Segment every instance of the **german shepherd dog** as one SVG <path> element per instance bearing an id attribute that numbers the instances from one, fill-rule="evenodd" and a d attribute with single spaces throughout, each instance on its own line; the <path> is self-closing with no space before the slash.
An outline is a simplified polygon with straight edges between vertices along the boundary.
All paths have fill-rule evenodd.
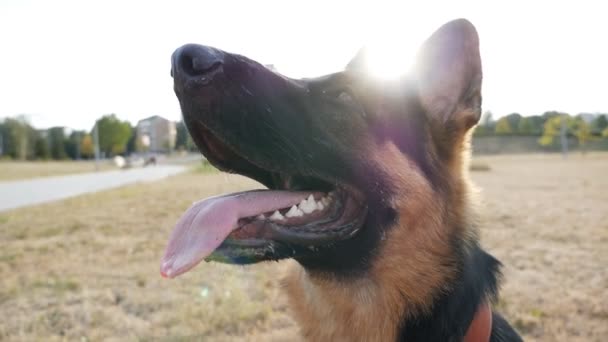
<path id="1" fill-rule="evenodd" d="M 380 81 L 369 74 L 364 49 L 340 72 L 313 79 L 292 80 L 245 57 L 204 46 L 188 44 L 176 50 L 172 57 L 172 76 L 186 126 L 200 151 L 218 169 L 252 178 L 269 188 L 219 196 L 194 203 L 176 224 L 161 264 L 161 275 L 172 278 L 187 271 L 204 259 L 236 264 L 248 264 L 293 257 L 298 263 L 285 280 L 290 306 L 304 338 L 313 341 L 518 341 L 522 339 L 490 305 L 496 300 L 501 263 L 480 248 L 475 217 L 474 194 L 468 174 L 470 132 L 480 118 L 482 73 L 477 31 L 472 24 L 462 18 L 443 25 L 421 46 L 413 71 L 395 81 Z"/>

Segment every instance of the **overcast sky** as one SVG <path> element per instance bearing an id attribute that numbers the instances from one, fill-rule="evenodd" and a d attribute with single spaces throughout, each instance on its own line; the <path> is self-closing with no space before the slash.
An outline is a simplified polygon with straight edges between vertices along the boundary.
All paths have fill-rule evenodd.
<path id="1" fill-rule="evenodd" d="M 0 0 L 0 117 L 26 113 L 34 125 L 41 128 L 57 125 L 88 130 L 100 114 L 113 113 L 134 123 L 144 117 L 158 114 L 177 121 L 180 117 L 179 106 L 172 89 L 172 80 L 169 75 L 171 53 L 184 43 L 199 43 L 246 55 L 265 64 L 273 64 L 284 74 L 294 77 L 316 76 L 341 69 L 361 46 L 366 44 L 376 49 L 380 66 L 392 66 L 396 59 L 405 67 L 421 42 L 444 22 L 461 17 L 470 19 L 479 30 L 484 71 L 484 110 L 490 110 L 498 117 L 515 111 L 529 115 L 555 109 L 570 112 L 608 112 L 608 27 L 604 5 L 601 1 L 445 1 L 310 1 L 125 1 L 54 1 Z"/>

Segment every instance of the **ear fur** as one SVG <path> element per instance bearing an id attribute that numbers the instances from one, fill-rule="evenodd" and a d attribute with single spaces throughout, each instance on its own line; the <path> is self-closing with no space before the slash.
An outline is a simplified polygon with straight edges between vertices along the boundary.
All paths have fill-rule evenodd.
<path id="1" fill-rule="evenodd" d="M 478 122 L 481 114 L 481 93 L 482 71 L 478 35 L 474 26 L 468 21 L 464 19 L 459 19 L 450 22 L 439 28 L 423 45 L 418 56 L 415 72 L 421 102 L 431 120 L 452 129 L 456 128 L 460 133 L 464 133 Z"/>

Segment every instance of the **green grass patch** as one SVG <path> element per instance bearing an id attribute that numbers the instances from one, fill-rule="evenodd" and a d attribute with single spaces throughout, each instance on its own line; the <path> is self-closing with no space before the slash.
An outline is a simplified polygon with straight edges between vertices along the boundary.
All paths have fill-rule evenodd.
<path id="1" fill-rule="evenodd" d="M 215 173 L 219 172 L 219 170 L 213 166 L 207 161 L 206 160 L 201 163 L 195 166 L 194 168 L 194 172 L 199 173 L 206 174 Z"/>
<path id="2" fill-rule="evenodd" d="M 35 288 L 43 288 L 51 290 L 54 294 L 63 294 L 69 292 L 74 292 L 79 291 L 81 287 L 79 283 L 73 280 L 69 279 L 63 279 L 51 278 L 46 280 L 40 280 L 33 282 L 32 287 Z"/>

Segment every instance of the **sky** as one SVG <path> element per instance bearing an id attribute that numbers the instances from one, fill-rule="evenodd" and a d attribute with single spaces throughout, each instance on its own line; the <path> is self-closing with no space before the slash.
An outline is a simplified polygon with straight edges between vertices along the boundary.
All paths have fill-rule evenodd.
<path id="1" fill-rule="evenodd" d="M 181 115 L 170 77 L 170 56 L 175 49 L 186 43 L 198 43 L 245 55 L 264 64 L 273 64 L 282 73 L 291 77 L 312 77 L 341 70 L 363 45 L 373 49 L 378 72 L 407 67 L 424 39 L 445 22 L 458 18 L 468 18 L 479 31 L 484 72 L 483 109 L 491 111 L 497 117 L 514 112 L 530 115 L 556 109 L 574 114 L 582 112 L 608 112 L 608 30 L 604 5 L 601 1 L 430 1 L 265 1 L 126 1 L 59 1 L 0 0 L 0 118 L 24 113 L 36 127 L 66 126 L 76 129 L 90 129 L 97 117 L 112 112 L 134 124 L 141 119 L 155 114 L 179 121 Z"/>

